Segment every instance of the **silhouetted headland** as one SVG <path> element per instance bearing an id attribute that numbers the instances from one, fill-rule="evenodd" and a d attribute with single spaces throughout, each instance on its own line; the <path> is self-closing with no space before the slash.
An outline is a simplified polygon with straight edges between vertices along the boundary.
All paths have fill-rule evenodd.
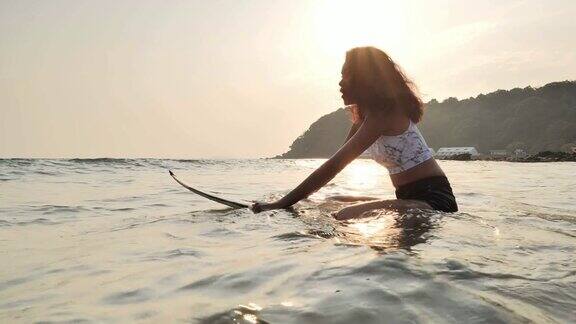
<path id="1" fill-rule="evenodd" d="M 576 81 L 563 81 L 550 83 L 538 88 L 529 87 L 495 91 L 461 100 L 451 97 L 439 102 L 434 99 L 427 102 L 424 118 L 419 127 L 426 139 L 429 146 L 435 149 L 442 147 L 475 147 L 482 155 L 475 159 L 500 159 L 490 157 L 490 151 L 497 150 L 512 152 L 519 150 L 526 152 L 525 156 L 503 158 L 508 160 L 533 162 L 538 161 L 574 161 L 574 154 L 569 151 L 576 146 Z M 292 144 L 287 152 L 273 158 L 327 158 L 338 150 L 346 136 L 350 123 L 343 108 L 323 116 L 315 122 L 300 136 Z"/>

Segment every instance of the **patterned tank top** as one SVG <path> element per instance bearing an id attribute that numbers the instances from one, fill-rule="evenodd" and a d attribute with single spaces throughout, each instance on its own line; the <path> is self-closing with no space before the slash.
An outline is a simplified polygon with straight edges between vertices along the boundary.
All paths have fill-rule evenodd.
<path id="1" fill-rule="evenodd" d="M 422 135 L 414 123 L 411 120 L 408 129 L 402 134 L 394 136 L 387 136 L 383 135 L 378 138 L 366 151 L 375 161 L 387 168 L 390 174 L 400 173 L 412 168 L 432 158 L 432 153 L 426 143 Z"/>

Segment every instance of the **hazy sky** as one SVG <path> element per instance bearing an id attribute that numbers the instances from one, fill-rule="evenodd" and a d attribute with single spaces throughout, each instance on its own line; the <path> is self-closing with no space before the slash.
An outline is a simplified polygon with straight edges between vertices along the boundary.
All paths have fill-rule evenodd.
<path id="1" fill-rule="evenodd" d="M 454 96 L 463 98 L 500 89 L 541 85 L 554 81 L 576 79 L 576 0 L 485 1 L 270 1 L 222 1 L 78 0 L 0 1 L 0 157 L 156 157 L 189 158 L 266 157 L 282 153 L 316 119 L 342 106 L 338 84 L 345 50 L 357 45 L 374 45 L 388 52 L 416 83 L 425 100 Z"/>

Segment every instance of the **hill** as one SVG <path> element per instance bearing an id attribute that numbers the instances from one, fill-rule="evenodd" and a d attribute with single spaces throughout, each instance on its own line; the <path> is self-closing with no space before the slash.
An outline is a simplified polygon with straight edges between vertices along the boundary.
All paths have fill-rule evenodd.
<path id="1" fill-rule="evenodd" d="M 557 151 L 567 144 L 576 142 L 576 81 L 551 82 L 540 88 L 530 87 L 496 91 L 461 100 L 451 97 L 439 102 L 434 99 L 425 104 L 424 120 L 418 125 L 429 146 L 436 149 L 447 146 L 474 146 L 482 153 L 490 150 L 524 148 L 530 153 L 542 151 Z M 341 146 L 350 126 L 345 112 L 342 108 L 320 118 L 291 144 L 289 151 L 275 158 L 328 158 Z"/>

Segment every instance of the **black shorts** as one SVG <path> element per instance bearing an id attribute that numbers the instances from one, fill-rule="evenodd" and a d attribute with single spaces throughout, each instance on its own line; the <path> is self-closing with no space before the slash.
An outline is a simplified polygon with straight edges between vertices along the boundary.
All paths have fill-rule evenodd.
<path id="1" fill-rule="evenodd" d="M 446 212 L 454 212 L 458 211 L 458 206 L 448 179 L 444 176 L 436 176 L 422 179 L 401 186 L 395 191 L 397 199 L 411 199 L 424 201 L 428 203 L 433 209 Z"/>

